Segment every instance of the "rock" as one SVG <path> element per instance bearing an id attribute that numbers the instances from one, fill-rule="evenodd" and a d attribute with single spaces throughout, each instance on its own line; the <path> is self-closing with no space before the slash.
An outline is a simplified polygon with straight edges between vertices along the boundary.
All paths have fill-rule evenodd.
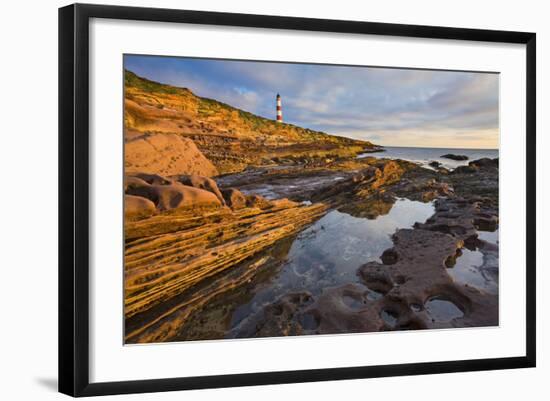
<path id="1" fill-rule="evenodd" d="M 172 183 L 172 181 L 168 179 L 157 174 L 139 173 L 135 173 L 132 178 L 136 178 L 141 180 L 149 184 L 162 185 L 168 185 Z"/>
<path id="2" fill-rule="evenodd" d="M 262 196 L 255 194 L 252 195 L 247 195 L 246 198 L 246 206 L 249 207 L 257 207 L 261 209 L 263 209 L 271 206 L 271 202 Z"/>
<path id="3" fill-rule="evenodd" d="M 481 159 L 476 160 L 469 162 L 469 166 L 480 168 L 488 168 L 486 167 L 498 168 L 499 166 L 499 159 L 497 158 L 493 159 L 487 158 L 483 158 Z"/>
<path id="4" fill-rule="evenodd" d="M 392 196 L 386 193 L 374 195 L 367 199 L 362 199 L 345 203 L 342 207 L 338 208 L 339 212 L 345 213 L 355 217 L 370 219 L 370 220 L 375 219 L 379 216 L 388 214 L 392 208 L 396 199 Z"/>
<path id="5" fill-rule="evenodd" d="M 132 176 L 125 176 L 124 181 L 124 188 L 125 192 L 131 187 L 138 187 L 147 186 L 150 184 L 138 177 Z"/>
<path id="6" fill-rule="evenodd" d="M 384 324 L 385 329 L 404 329 L 482 326 L 498 324 L 498 297 L 494 294 L 482 292 L 475 288 L 455 282 L 447 272 L 448 259 L 456 257 L 462 246 L 462 240 L 458 237 L 436 231 L 414 228 L 416 229 L 400 229 L 393 236 L 394 246 L 384 253 L 391 263 L 382 264 L 375 262 L 369 262 L 359 268 L 358 275 L 368 288 L 381 292 L 384 296 L 369 303 L 368 308 L 380 311 L 377 316 L 369 316 L 377 325 Z M 427 306 L 432 299 L 443 300 L 456 308 L 457 315 L 442 319 L 434 319 L 423 305 Z M 391 323 L 384 317 L 385 313 L 391 315 Z M 345 322 L 347 317 L 345 313 L 342 318 Z M 331 321 L 336 320 L 336 316 L 331 316 Z M 319 323 L 323 328 L 323 319 Z M 364 313 L 361 309 L 357 313 Z"/>
<path id="7" fill-rule="evenodd" d="M 327 334 L 380 331 L 384 329 L 384 323 L 380 317 L 381 307 L 376 303 L 370 302 L 366 299 L 368 293 L 363 286 L 351 283 L 342 286 L 326 289 L 312 305 L 308 308 L 308 312 L 312 314 L 318 323 L 318 333 Z"/>
<path id="8" fill-rule="evenodd" d="M 226 204 L 234 210 L 241 209 L 246 207 L 247 200 L 244 194 L 240 191 L 234 188 L 229 188 L 227 189 L 222 189 L 221 191 Z"/>
<path id="9" fill-rule="evenodd" d="M 371 145 L 373 146 L 363 149 L 362 151 L 363 155 L 365 153 L 371 153 L 384 152 L 387 150 L 382 147 L 383 146 L 375 145 Z"/>
<path id="10" fill-rule="evenodd" d="M 455 282 L 447 272 L 446 262 L 449 257 L 454 257 L 462 245 L 462 241 L 458 238 L 440 232 L 421 229 L 400 229 L 393 236 L 394 246 L 385 252 L 386 265 L 370 261 L 359 268 L 358 275 L 368 288 L 355 284 L 348 284 L 325 290 L 308 309 L 315 316 L 319 324 L 318 333 L 343 333 L 371 331 L 480 326 L 498 325 L 498 297 Z M 434 299 L 446 302 L 455 309 L 452 315 L 434 317 L 430 311 L 430 304 Z M 380 295 L 374 298 L 367 295 L 376 290 Z"/>
<path id="11" fill-rule="evenodd" d="M 352 181 L 356 183 L 362 182 L 374 179 L 378 179 L 383 175 L 382 171 L 378 168 L 373 166 L 369 166 L 353 176 Z"/>
<path id="12" fill-rule="evenodd" d="M 190 175 L 178 175 L 170 177 L 174 180 L 184 185 L 190 186 L 196 188 L 202 189 L 208 191 L 212 193 L 225 205 L 225 200 L 215 181 L 210 178 L 192 174 Z"/>
<path id="13" fill-rule="evenodd" d="M 391 248 L 387 249 L 382 253 L 381 258 L 383 264 L 387 265 L 396 263 L 399 257 L 398 253 L 393 249 Z"/>
<path id="14" fill-rule="evenodd" d="M 201 165 L 196 164 L 199 159 L 193 157 L 195 153 L 186 153 L 178 152 L 179 144 L 165 151 L 163 147 L 151 146 L 138 137 L 148 135 L 172 136 L 191 141 L 216 168 L 219 173 L 232 173 L 241 171 L 250 165 L 257 165 L 277 157 L 284 163 L 295 164 L 300 157 L 304 164 L 311 164 L 324 159 L 335 159 L 339 157 L 353 158 L 365 149 L 376 148 L 370 142 L 337 136 L 299 127 L 291 124 L 278 124 L 274 121 L 229 106 L 213 99 L 208 99 L 197 96 L 188 89 L 165 85 L 142 79 L 129 71 L 125 71 L 124 122 L 127 140 L 142 141 L 137 150 L 133 144 L 132 152 L 151 148 L 151 158 L 146 161 L 127 152 L 131 160 L 126 160 L 129 171 L 144 171 L 158 173 L 162 175 L 185 174 L 196 174 L 204 176 L 214 176 L 218 174 L 205 171 L 205 159 L 201 158 Z"/>
<path id="15" fill-rule="evenodd" d="M 428 202 L 441 196 L 449 196 L 453 195 L 453 188 L 448 184 L 432 177 L 437 177 L 434 173 L 426 169 L 422 169 L 430 174 L 418 175 L 408 175 L 390 189 L 398 195 L 398 196 L 407 198 L 411 200 L 416 200 L 424 202 Z"/>
<path id="16" fill-rule="evenodd" d="M 437 161 L 431 161 L 429 164 L 429 166 L 436 168 L 440 167 L 441 165 L 441 163 Z"/>
<path id="17" fill-rule="evenodd" d="M 454 169 L 451 173 L 454 174 L 470 174 L 475 173 L 479 170 L 478 169 L 475 165 L 470 165 L 466 166 L 459 166 Z"/>
<path id="18" fill-rule="evenodd" d="M 125 202 L 124 207 L 125 217 L 130 219 L 143 218 L 148 217 L 152 215 L 156 212 L 156 208 L 154 203 L 148 199 L 139 196 L 129 195 L 125 195 Z"/>
<path id="19" fill-rule="evenodd" d="M 156 342 L 174 340 L 189 317 L 189 312 L 201 307 L 202 303 L 224 291 L 231 291 L 245 284 L 255 276 L 256 268 L 262 274 L 272 271 L 269 266 L 276 268 L 278 261 L 284 255 L 276 256 L 280 252 L 286 255 L 295 236 L 327 212 L 327 206 L 320 204 L 306 206 L 264 209 L 252 208 L 240 213 L 233 213 L 229 208 L 223 207 L 214 208 L 207 213 L 193 209 L 182 210 L 179 214 L 164 213 L 139 221 L 130 221 L 125 226 L 125 235 L 128 242 L 125 251 L 125 298 L 124 310 L 126 321 L 133 318 L 137 320 L 125 334 L 129 342 Z M 168 301 L 184 306 L 167 312 L 166 308 L 157 307 Z M 191 191 L 199 191 L 219 202 L 213 193 L 187 186 Z M 288 300 L 297 305 L 308 299 L 300 297 Z M 217 276 L 221 271 L 230 275 Z M 184 185 L 176 183 L 175 187 Z M 270 265 L 275 260 L 276 265 Z"/>
<path id="20" fill-rule="evenodd" d="M 221 201 L 212 193 L 208 191 L 184 185 L 174 182 L 168 185 L 150 184 L 139 186 L 129 186 L 126 192 L 129 195 L 139 196 L 148 199 L 156 205 L 157 210 L 162 211 L 174 209 L 194 207 L 215 206 L 222 206 Z"/>
<path id="21" fill-rule="evenodd" d="M 286 294 L 274 303 L 266 306 L 263 311 L 265 317 L 261 323 L 257 325 L 255 336 L 260 337 L 298 335 L 303 334 L 303 330 L 300 324 L 297 323 L 295 317 L 299 314 L 300 310 L 312 302 L 312 296 L 308 291 Z"/>
<path id="22" fill-rule="evenodd" d="M 213 176 L 219 174 L 215 166 L 205 157 L 192 140 L 175 134 L 154 133 L 154 134 L 131 135 L 127 134 L 125 145 L 125 169 L 126 173 L 144 172 L 146 173 L 166 175 L 183 174 L 196 174 L 204 176 Z"/>
<path id="23" fill-rule="evenodd" d="M 329 187 L 314 192 L 310 198 L 312 202 L 329 201 L 336 203 L 348 203 L 355 198 L 355 200 L 365 199 L 380 191 L 380 188 L 398 182 L 405 171 L 398 162 L 391 160 L 375 160 L 373 165 L 366 168 L 349 178 L 338 181 Z"/>
<path id="24" fill-rule="evenodd" d="M 475 199 L 456 198 L 452 199 L 438 199 L 435 204 L 437 212 L 424 223 L 416 223 L 414 227 L 426 230 L 437 231 L 448 234 L 462 241 L 467 245 L 474 244 L 477 239 L 477 230 L 494 231 L 498 224 L 498 211 L 491 208 L 483 207 L 482 202 Z"/>
<path id="25" fill-rule="evenodd" d="M 286 198 L 280 198 L 282 199 L 277 199 L 269 201 L 270 205 L 274 208 L 291 208 L 296 207 L 300 205 L 300 203 L 296 202 L 293 201 Z"/>
<path id="26" fill-rule="evenodd" d="M 449 154 L 445 154 L 440 157 L 445 158 L 457 161 L 461 161 L 468 160 L 468 157 L 464 155 Z"/>
<path id="27" fill-rule="evenodd" d="M 489 202 L 492 206 L 498 210 L 499 186 L 499 176 L 498 159 L 489 159 L 478 163 L 477 161 L 470 162 L 468 166 L 462 166 L 458 167 L 442 179 L 448 182 L 454 189 L 456 195 L 468 199 L 480 198 L 485 203 Z"/>
<path id="28" fill-rule="evenodd" d="M 479 230 L 484 231 L 488 231 L 493 232 L 497 229 L 498 225 L 498 216 L 494 215 L 488 215 L 479 213 L 474 219 L 473 223 L 475 227 Z"/>

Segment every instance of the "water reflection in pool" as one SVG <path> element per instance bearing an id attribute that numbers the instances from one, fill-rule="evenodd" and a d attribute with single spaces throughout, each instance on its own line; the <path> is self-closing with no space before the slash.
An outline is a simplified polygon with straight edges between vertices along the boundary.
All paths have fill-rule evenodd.
<path id="1" fill-rule="evenodd" d="M 463 284 L 471 286 L 483 291 L 494 294 L 498 293 L 498 254 L 499 230 L 493 232 L 479 231 L 478 238 L 489 243 L 489 247 L 478 249 L 473 249 L 461 248 L 461 255 L 456 260 L 456 264 L 448 269 L 447 271 L 454 281 Z"/>
<path id="2" fill-rule="evenodd" d="M 380 261 L 380 256 L 384 250 L 392 246 L 391 236 L 398 228 L 410 228 L 417 222 L 423 222 L 434 213 L 433 203 L 423 203 L 399 198 L 386 215 L 381 215 L 374 219 L 358 218 L 336 210 L 330 212 L 302 233 L 296 238 L 280 271 L 270 282 L 257 289 L 251 301 L 237 308 L 233 314 L 231 327 L 235 328 L 234 335 L 239 331 L 239 326 L 247 324 L 253 315 L 263 307 L 276 301 L 279 297 L 290 292 L 307 291 L 314 295 L 321 293 L 323 289 L 357 281 L 356 271 L 362 265 L 371 261 Z M 376 298 L 377 294 L 373 292 L 370 297 Z"/>
<path id="3" fill-rule="evenodd" d="M 478 238 L 493 244 L 499 245 L 499 231 L 498 229 L 492 232 L 488 231 L 478 231 Z"/>
<path id="4" fill-rule="evenodd" d="M 433 297 L 426 302 L 425 307 L 426 311 L 433 321 L 440 323 L 445 322 L 449 322 L 456 318 L 464 316 L 463 310 L 461 310 L 452 302 L 443 298 L 437 297 Z"/>

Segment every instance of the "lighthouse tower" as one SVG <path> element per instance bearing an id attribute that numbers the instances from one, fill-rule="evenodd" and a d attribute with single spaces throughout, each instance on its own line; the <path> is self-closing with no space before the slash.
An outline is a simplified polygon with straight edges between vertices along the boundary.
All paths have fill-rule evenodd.
<path id="1" fill-rule="evenodd" d="M 277 94 L 276 99 L 276 120 L 278 123 L 282 123 L 283 122 L 282 115 L 282 111 L 281 98 L 280 94 Z"/>

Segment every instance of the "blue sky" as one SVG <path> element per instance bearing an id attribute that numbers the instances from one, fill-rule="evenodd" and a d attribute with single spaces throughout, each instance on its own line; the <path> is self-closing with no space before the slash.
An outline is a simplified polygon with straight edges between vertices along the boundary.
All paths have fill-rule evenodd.
<path id="1" fill-rule="evenodd" d="M 367 140 L 386 146 L 405 146 L 471 148 L 498 148 L 498 119 L 499 78 L 497 74 L 359 67 L 200 59 L 126 55 L 125 68 L 151 80 L 187 88 L 200 96 L 212 98 L 267 118 L 275 119 L 275 95 L 281 93 L 285 122 L 329 133 Z"/>

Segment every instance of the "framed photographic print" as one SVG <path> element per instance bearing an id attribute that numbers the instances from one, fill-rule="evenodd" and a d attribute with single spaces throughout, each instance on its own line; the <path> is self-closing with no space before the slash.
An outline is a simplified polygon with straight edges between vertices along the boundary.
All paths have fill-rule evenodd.
<path id="1" fill-rule="evenodd" d="M 59 9 L 59 213 L 59 390 L 65 394 L 83 396 L 529 367 L 535 366 L 535 33 L 531 33 L 223 13 L 77 4 Z"/>

